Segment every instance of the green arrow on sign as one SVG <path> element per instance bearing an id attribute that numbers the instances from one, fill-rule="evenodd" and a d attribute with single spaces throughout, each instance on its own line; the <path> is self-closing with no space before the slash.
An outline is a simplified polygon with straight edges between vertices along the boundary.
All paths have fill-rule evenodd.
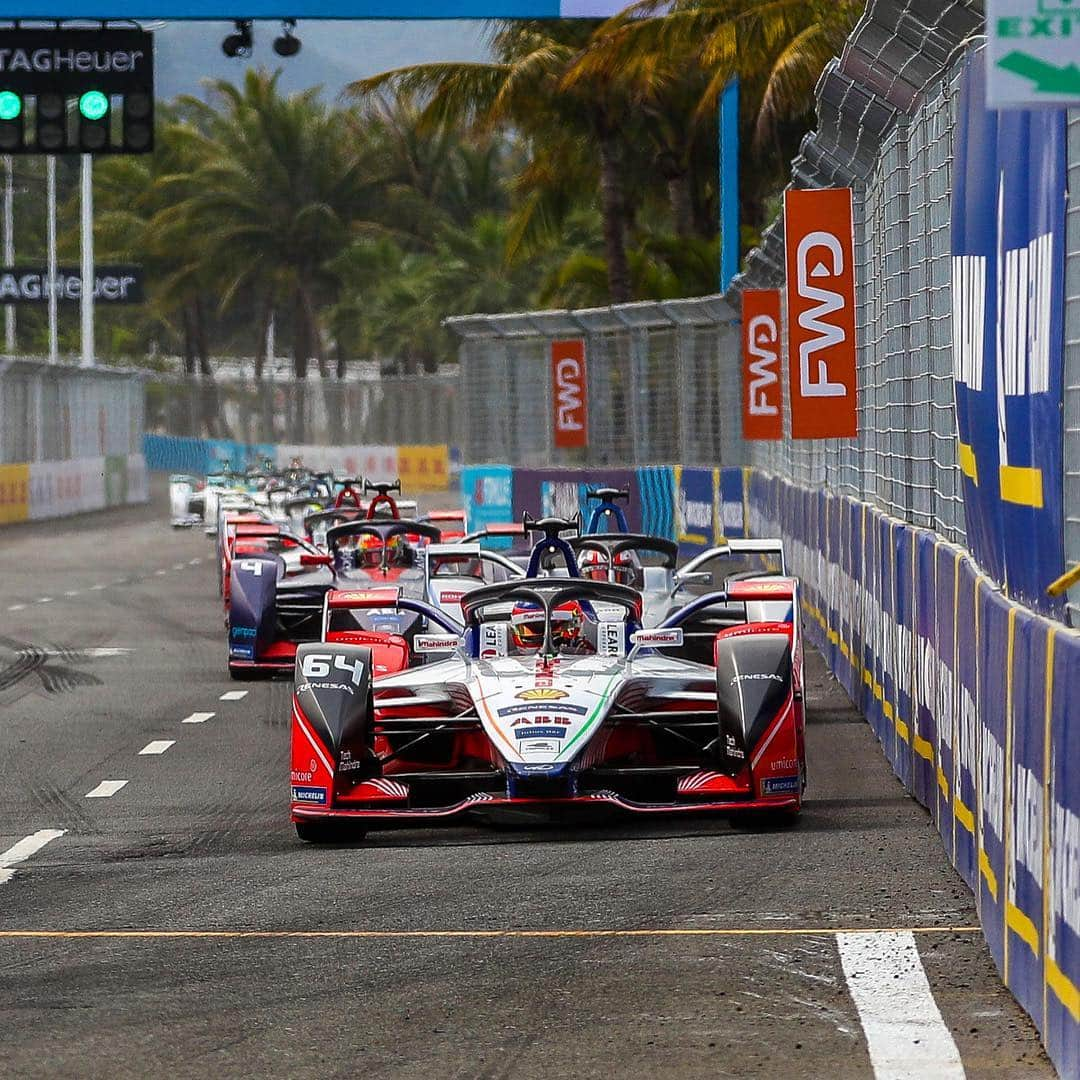
<path id="1" fill-rule="evenodd" d="M 998 61 L 998 67 L 1035 83 L 1035 91 L 1041 93 L 1080 96 L 1080 67 L 1073 63 L 1058 67 L 1019 51 L 1013 51 Z"/>

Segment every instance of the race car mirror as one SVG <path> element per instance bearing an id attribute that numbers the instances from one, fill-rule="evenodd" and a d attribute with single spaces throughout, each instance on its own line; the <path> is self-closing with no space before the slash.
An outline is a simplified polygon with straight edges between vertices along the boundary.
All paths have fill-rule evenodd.
<path id="1" fill-rule="evenodd" d="M 669 647 L 681 647 L 684 643 L 683 629 L 679 627 L 663 629 L 645 629 L 632 632 L 631 639 L 635 646 L 640 647 L 658 648 Z"/>
<path id="2" fill-rule="evenodd" d="M 413 651 L 418 654 L 442 653 L 453 652 L 459 649 L 462 643 L 460 636 L 452 634 L 428 634 L 424 635 L 416 635 L 413 641 Z"/>
<path id="3" fill-rule="evenodd" d="M 623 657 L 626 653 L 626 643 L 625 624 L 621 622 L 613 622 L 603 621 L 598 624 L 597 645 L 598 655 L 605 657 Z"/>
<path id="4" fill-rule="evenodd" d="M 483 623 L 480 628 L 481 632 L 480 659 L 486 659 L 500 658 L 508 656 L 508 629 L 506 623 Z"/>
<path id="5" fill-rule="evenodd" d="M 703 584 L 711 584 L 713 575 L 708 571 L 698 571 L 676 575 L 676 580 L 672 595 L 680 589 L 690 584 L 696 583 Z"/>

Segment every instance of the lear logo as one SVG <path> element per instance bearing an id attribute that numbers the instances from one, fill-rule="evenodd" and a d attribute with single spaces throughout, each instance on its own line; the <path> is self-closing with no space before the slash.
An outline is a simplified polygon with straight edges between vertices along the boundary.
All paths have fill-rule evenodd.
<path id="1" fill-rule="evenodd" d="M 804 299 L 816 302 L 815 306 L 799 314 L 798 321 L 800 327 L 814 336 L 801 343 L 799 349 L 801 394 L 806 397 L 844 397 L 848 393 L 846 383 L 830 381 L 827 356 L 817 360 L 816 371 L 811 373 L 811 358 L 845 343 L 844 329 L 825 319 L 844 309 L 844 294 L 827 286 L 845 273 L 843 249 L 837 237 L 828 232 L 816 231 L 808 234 L 799 241 L 796 256 L 798 294 Z"/>
<path id="2" fill-rule="evenodd" d="M 566 357 L 556 361 L 556 390 L 557 426 L 565 431 L 583 431 L 583 403 L 582 396 L 583 375 L 581 363 L 575 358 Z"/>
<path id="3" fill-rule="evenodd" d="M 750 355 L 749 369 L 752 377 L 748 389 L 750 414 L 757 416 L 774 416 L 778 414 L 778 406 L 768 401 L 767 394 L 772 385 L 778 382 L 779 336 L 776 322 L 770 315 L 757 315 L 751 318 L 748 328 L 748 348 Z"/>

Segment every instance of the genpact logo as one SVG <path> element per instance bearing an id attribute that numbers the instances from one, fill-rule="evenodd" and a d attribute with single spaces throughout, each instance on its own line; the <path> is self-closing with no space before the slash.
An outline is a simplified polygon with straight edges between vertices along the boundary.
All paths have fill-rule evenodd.
<path id="1" fill-rule="evenodd" d="M 759 314 L 750 319 L 748 330 L 748 348 L 751 358 L 749 368 L 751 375 L 748 388 L 749 402 L 749 414 L 757 416 L 776 416 L 779 411 L 778 405 L 768 402 L 768 392 L 773 385 L 778 383 L 779 335 L 776 321 L 769 315 Z"/>
<path id="2" fill-rule="evenodd" d="M 846 397 L 849 387 L 843 382 L 829 381 L 828 356 L 817 359 L 815 372 L 811 372 L 811 358 L 845 343 L 846 336 L 843 328 L 825 320 L 844 308 L 845 298 L 842 292 L 826 286 L 837 281 L 844 273 L 843 246 L 834 234 L 817 230 L 801 238 L 796 251 L 797 291 L 801 298 L 817 302 L 815 306 L 798 315 L 799 327 L 815 335 L 799 345 L 801 394 L 805 397 Z"/>

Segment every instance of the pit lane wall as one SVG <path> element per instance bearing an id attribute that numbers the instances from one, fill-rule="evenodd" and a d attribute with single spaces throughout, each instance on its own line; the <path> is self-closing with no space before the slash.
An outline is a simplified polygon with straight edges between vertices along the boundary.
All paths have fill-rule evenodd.
<path id="1" fill-rule="evenodd" d="M 792 571 L 800 578 L 805 631 L 874 730 L 899 780 L 928 810 L 954 865 L 974 893 L 983 932 L 1003 979 L 1038 1026 L 1049 1054 L 1063 1077 L 1080 1077 L 1080 634 L 1005 597 L 965 550 L 928 529 L 913 526 L 847 494 L 799 485 L 759 469 L 670 467 L 593 471 L 516 469 L 497 465 L 465 467 L 461 485 L 470 529 L 519 517 L 522 511 L 564 514 L 584 510 L 587 484 L 621 485 L 630 491 L 630 526 L 676 539 L 687 556 L 730 536 L 783 537 Z"/>
<path id="2" fill-rule="evenodd" d="M 142 453 L 56 461 L 49 461 L 0 465 L 0 525 L 54 518 L 148 501 L 147 467 Z"/>
<path id="3" fill-rule="evenodd" d="M 277 466 L 285 467 L 297 459 L 311 469 L 332 471 L 339 477 L 364 477 L 374 480 L 400 479 L 404 493 L 447 490 L 458 458 L 456 449 L 445 444 L 419 444 L 376 446 L 323 446 L 300 444 L 242 443 L 231 440 L 198 438 L 146 433 L 142 442 L 149 470 L 204 476 L 224 468 L 241 470 L 269 459 Z"/>

